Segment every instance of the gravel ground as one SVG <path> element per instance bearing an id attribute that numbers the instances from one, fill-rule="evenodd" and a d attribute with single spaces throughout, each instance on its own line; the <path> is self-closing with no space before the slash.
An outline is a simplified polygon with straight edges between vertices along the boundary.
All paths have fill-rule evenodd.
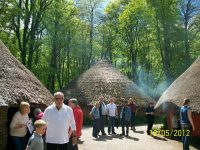
<path id="1" fill-rule="evenodd" d="M 157 136 L 153 137 L 146 134 L 146 126 L 140 126 L 136 127 L 136 132 L 133 132 L 131 129 L 128 137 L 123 137 L 119 135 L 121 132 L 121 127 L 119 127 L 116 131 L 117 135 L 112 135 L 100 136 L 96 139 L 92 137 L 92 127 L 84 127 L 83 130 L 83 135 L 81 138 L 81 144 L 79 144 L 79 150 L 182 150 L 182 143 L 159 136 Z M 191 146 L 190 150 L 198 150 L 192 147 Z"/>

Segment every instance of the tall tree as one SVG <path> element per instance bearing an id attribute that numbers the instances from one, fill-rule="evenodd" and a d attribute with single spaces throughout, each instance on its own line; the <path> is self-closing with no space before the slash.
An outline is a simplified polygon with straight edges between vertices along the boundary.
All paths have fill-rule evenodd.
<path id="1" fill-rule="evenodd" d="M 183 23 L 184 29 L 184 34 L 185 52 L 185 68 L 187 68 L 190 64 L 191 63 L 190 58 L 190 45 L 192 40 L 194 40 L 191 38 L 194 38 L 194 35 L 192 35 L 192 30 L 196 22 L 198 17 L 197 17 L 200 13 L 200 2 L 195 0 L 180 0 L 179 7 L 180 14 L 181 20 L 182 25 Z"/>
<path id="2" fill-rule="evenodd" d="M 94 32 L 96 31 L 94 31 L 99 22 L 99 17 L 101 16 L 101 12 L 99 11 L 100 5 L 103 0 L 80 0 L 79 3 L 80 13 L 82 17 L 83 20 L 87 20 L 89 24 L 89 36 L 90 50 L 88 58 L 88 66 L 89 68 L 92 60 L 92 58 L 94 49 L 93 45 L 94 37 Z"/>

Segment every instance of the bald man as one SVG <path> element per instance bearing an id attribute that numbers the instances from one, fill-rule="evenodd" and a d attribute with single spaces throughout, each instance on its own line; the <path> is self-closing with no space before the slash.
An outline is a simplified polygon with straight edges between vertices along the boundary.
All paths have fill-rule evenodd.
<path id="1" fill-rule="evenodd" d="M 47 108 L 44 112 L 44 115 L 42 119 L 47 122 L 46 139 L 47 146 L 47 150 L 68 150 L 69 137 L 68 136 L 69 126 L 73 132 L 73 137 L 76 138 L 76 128 L 75 121 L 73 113 L 73 110 L 68 106 L 64 104 L 64 94 L 61 92 L 56 92 L 54 95 L 54 103 L 48 107 Z"/>

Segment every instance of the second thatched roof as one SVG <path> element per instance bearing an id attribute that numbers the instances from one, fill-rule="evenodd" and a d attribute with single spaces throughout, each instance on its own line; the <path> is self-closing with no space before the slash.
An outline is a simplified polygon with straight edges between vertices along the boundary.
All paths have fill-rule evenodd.
<path id="1" fill-rule="evenodd" d="M 97 100 L 100 95 L 102 95 L 107 99 L 110 97 L 114 97 L 116 98 L 116 102 L 119 103 L 121 98 L 122 97 L 133 98 L 134 101 L 139 105 L 145 105 L 150 101 L 152 100 L 149 96 L 145 95 L 137 86 L 134 82 L 129 79 L 124 75 L 117 70 L 109 61 L 104 59 L 105 60 L 101 60 L 94 65 L 79 77 L 79 79 L 75 82 L 73 87 L 76 88 L 76 93 L 80 95 L 77 96 L 81 102 L 86 103 L 88 104 Z M 68 88 L 64 88 L 63 91 L 67 95 Z"/>
<path id="2" fill-rule="evenodd" d="M 170 86 L 163 94 L 160 98 L 158 102 L 155 107 L 156 109 L 160 108 L 164 110 L 164 111 L 169 110 L 169 108 L 173 105 L 177 106 L 181 106 L 185 98 L 189 98 L 191 101 L 191 105 L 190 105 L 193 112 L 200 113 L 200 57 L 198 57 L 194 63 L 179 77 L 173 82 Z"/>
<path id="3" fill-rule="evenodd" d="M 30 103 L 31 104 L 39 104 L 48 106 L 49 105 L 53 102 L 53 97 L 50 92 L 46 89 L 38 79 L 23 65 L 11 54 L 4 44 L 3 44 L 0 39 L 0 106 L 9 106 L 14 105 L 20 103 L 20 101 L 26 101 Z"/>

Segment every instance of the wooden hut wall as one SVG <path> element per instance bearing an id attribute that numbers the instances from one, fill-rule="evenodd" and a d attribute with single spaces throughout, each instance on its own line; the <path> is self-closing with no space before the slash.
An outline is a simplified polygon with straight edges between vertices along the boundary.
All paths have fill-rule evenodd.
<path id="1" fill-rule="evenodd" d="M 193 136 L 197 136 L 200 137 L 200 114 L 192 114 L 193 122 L 194 120 L 195 131 L 193 132 L 192 133 Z"/>
<path id="2" fill-rule="evenodd" d="M 195 136 L 200 137 L 200 114 L 197 114 L 193 113 L 192 116 L 195 128 L 195 131 L 192 131 L 192 136 Z M 172 126 L 172 122 L 173 112 L 168 112 L 167 115 L 167 127 L 168 129 L 172 129 L 173 127 Z"/>
<path id="3" fill-rule="evenodd" d="M 4 106 L 3 106 L 1 107 L 0 108 L 0 150 L 4 150 L 6 149 L 7 137 L 7 115 L 8 107 Z"/>

